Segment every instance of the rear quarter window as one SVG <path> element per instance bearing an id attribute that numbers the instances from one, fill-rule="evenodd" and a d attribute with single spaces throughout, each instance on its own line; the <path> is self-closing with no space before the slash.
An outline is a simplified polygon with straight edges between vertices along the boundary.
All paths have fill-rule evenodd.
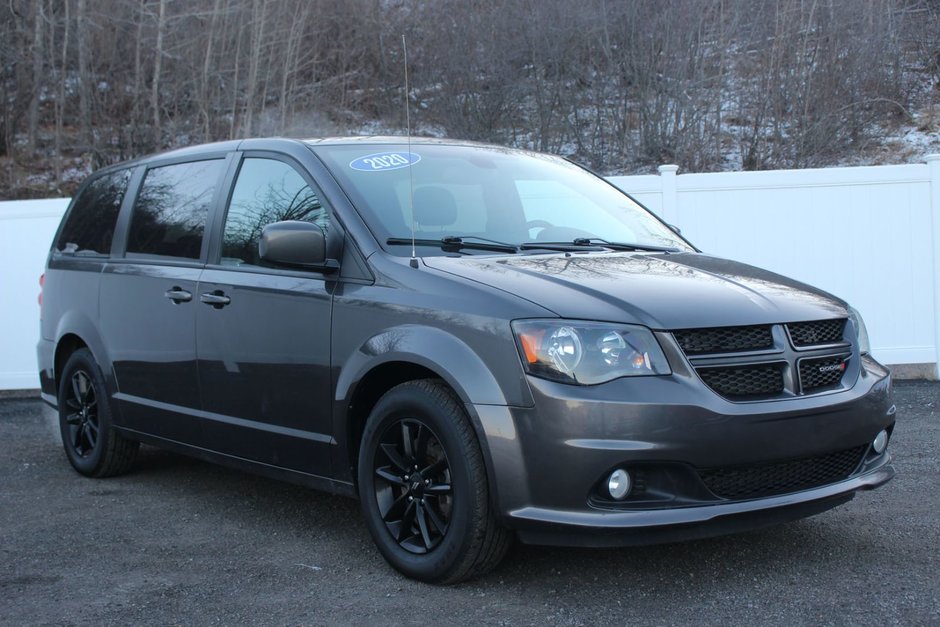
<path id="1" fill-rule="evenodd" d="M 109 255 L 117 217 L 125 194 L 130 176 L 130 170 L 124 169 L 97 177 L 84 187 L 75 201 L 68 215 L 56 242 L 55 249 L 61 253 L 85 255 Z"/>

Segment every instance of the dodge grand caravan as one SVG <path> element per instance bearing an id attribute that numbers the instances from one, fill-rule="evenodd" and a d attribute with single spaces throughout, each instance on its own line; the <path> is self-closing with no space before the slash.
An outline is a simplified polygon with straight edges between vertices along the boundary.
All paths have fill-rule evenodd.
<path id="1" fill-rule="evenodd" d="M 358 498 L 371 535 L 387 562 L 410 577 L 447 584 L 480 575 L 498 564 L 512 539 L 541 544 L 617 546 L 697 538 L 781 522 L 822 512 L 892 479 L 888 444 L 895 421 L 888 371 L 871 357 L 865 325 L 856 310 L 825 292 L 764 270 L 706 255 L 613 185 L 560 158 L 499 147 L 450 141 L 359 138 L 318 140 L 256 139 L 193 147 L 109 167 L 90 176 L 76 195 L 55 238 L 45 270 L 38 352 L 43 399 L 58 410 L 65 453 L 78 473 L 100 478 L 128 471 L 141 442 Z"/>

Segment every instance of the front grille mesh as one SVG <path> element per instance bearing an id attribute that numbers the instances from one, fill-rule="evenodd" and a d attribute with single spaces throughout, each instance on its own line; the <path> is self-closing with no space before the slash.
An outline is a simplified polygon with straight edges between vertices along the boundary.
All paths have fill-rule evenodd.
<path id="1" fill-rule="evenodd" d="M 848 478 L 858 466 L 868 446 L 860 446 L 851 449 L 815 457 L 760 465 L 723 467 L 698 470 L 699 475 L 709 490 L 718 497 L 734 500 L 765 497 L 789 493 L 834 483 Z"/>
<path id="2" fill-rule="evenodd" d="M 784 389 L 783 375 L 785 363 L 775 363 L 730 367 L 703 368 L 698 370 L 699 375 L 705 383 L 720 395 L 734 399 L 738 399 L 761 396 L 771 396 L 781 394 Z"/>
<path id="3" fill-rule="evenodd" d="M 836 357 L 828 357 L 817 359 L 805 359 L 800 361 L 799 373 L 802 390 L 805 393 L 820 388 L 831 386 L 840 383 L 847 365 L 845 355 Z"/>
<path id="4" fill-rule="evenodd" d="M 770 325 L 761 325 L 759 326 L 746 326 L 693 329 L 675 331 L 674 336 L 682 349 L 687 355 L 695 355 L 711 353 L 738 352 L 767 349 L 774 345 Z"/>
<path id="5" fill-rule="evenodd" d="M 839 343 L 844 342 L 843 335 L 846 319 L 831 319 L 817 321 L 787 324 L 787 327 L 792 341 L 795 347 L 801 347 Z"/>
<path id="6" fill-rule="evenodd" d="M 739 402 L 818 393 L 833 389 L 841 384 L 849 365 L 848 342 L 843 338 L 848 319 L 841 318 L 804 322 L 673 330 L 672 336 L 704 383 L 718 394 L 730 400 Z M 800 352 L 795 353 L 782 343 L 788 335 L 789 344 Z M 812 351 L 812 359 L 800 359 L 805 351 Z M 764 363 L 750 363 L 756 359 L 767 359 Z M 752 353 L 764 351 L 759 357 Z M 842 354 L 831 354 L 839 350 Z"/>

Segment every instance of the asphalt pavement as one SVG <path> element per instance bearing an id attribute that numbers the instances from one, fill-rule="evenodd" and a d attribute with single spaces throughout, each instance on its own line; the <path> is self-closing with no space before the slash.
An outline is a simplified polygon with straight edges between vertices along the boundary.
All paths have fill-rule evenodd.
<path id="1" fill-rule="evenodd" d="M 480 580 L 452 587 L 437 587 L 407 580 L 388 567 L 371 543 L 355 501 L 230 470 L 151 448 L 145 448 L 132 474 L 98 481 L 81 477 L 71 470 L 60 447 L 53 414 L 36 399 L 0 399 L 0 624 L 186 624 L 421 624 L 592 625 L 596 624 L 827 625 L 940 624 L 940 383 L 902 382 L 896 385 L 898 421 L 891 446 L 899 476 L 885 487 L 859 495 L 844 506 L 809 519 L 754 532 L 680 544 L 611 550 L 578 550 L 515 545 L 498 570 Z"/>

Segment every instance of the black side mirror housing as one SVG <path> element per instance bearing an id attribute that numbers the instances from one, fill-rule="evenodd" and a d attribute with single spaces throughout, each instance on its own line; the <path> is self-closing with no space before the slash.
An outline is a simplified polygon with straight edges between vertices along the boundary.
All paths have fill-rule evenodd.
<path id="1" fill-rule="evenodd" d="M 339 267 L 337 260 L 326 258 L 326 234 L 320 226 L 302 221 L 281 221 L 264 226 L 259 243 L 259 255 L 262 260 L 275 265 L 324 271 L 332 271 Z"/>

